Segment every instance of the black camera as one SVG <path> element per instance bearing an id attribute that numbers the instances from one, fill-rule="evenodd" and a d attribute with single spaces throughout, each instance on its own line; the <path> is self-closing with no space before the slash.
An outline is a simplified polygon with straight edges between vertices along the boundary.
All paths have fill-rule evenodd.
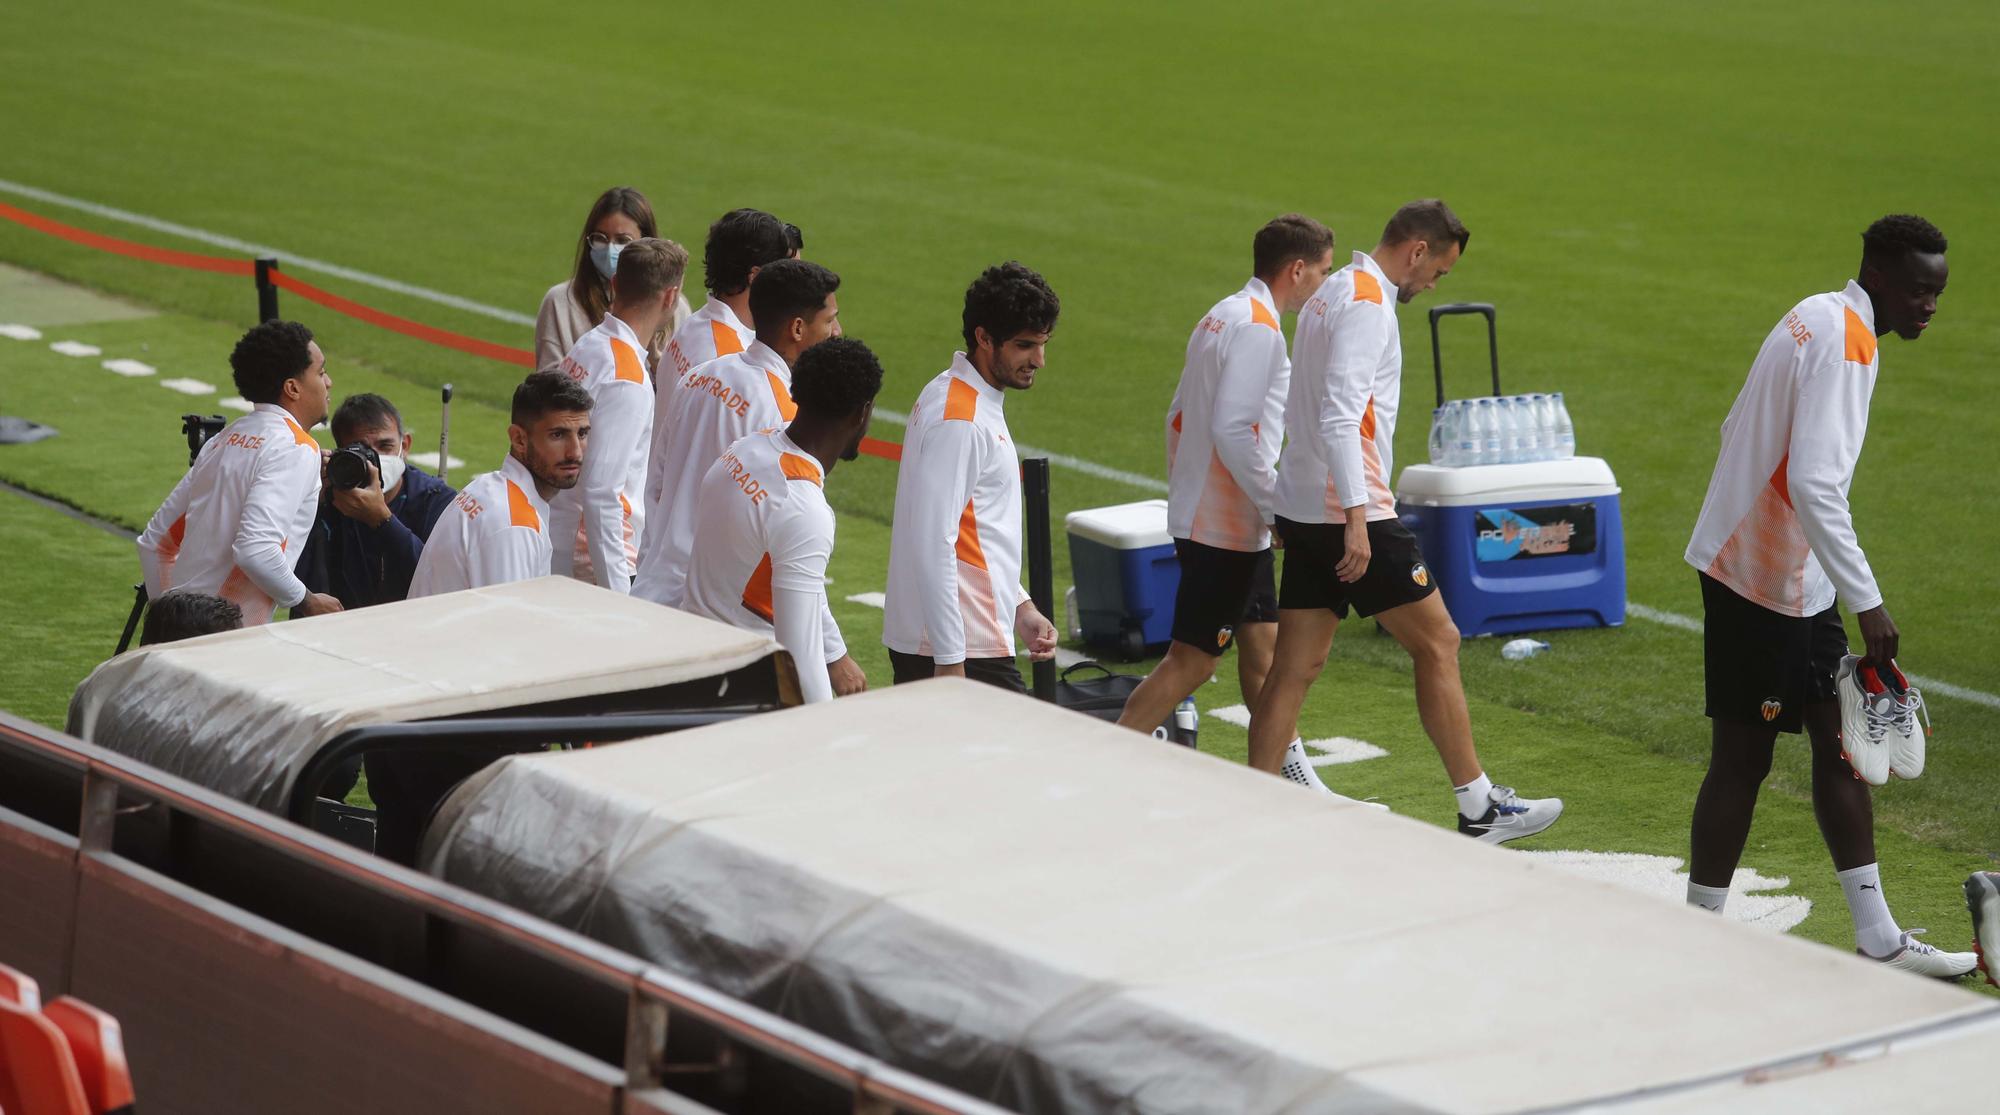
<path id="1" fill-rule="evenodd" d="M 183 419 L 183 431 L 189 446 L 190 458 L 190 467 L 194 464 L 206 442 L 221 431 L 227 424 L 226 418 L 219 415 L 204 416 L 197 414 L 184 414 Z"/>
<path id="2" fill-rule="evenodd" d="M 345 490 L 369 488 L 375 485 L 374 476 L 380 474 L 380 459 L 378 453 L 366 443 L 358 442 L 335 449 L 330 455 L 326 465 L 326 479 L 328 487 Z M 375 472 L 371 476 L 371 466 Z"/>

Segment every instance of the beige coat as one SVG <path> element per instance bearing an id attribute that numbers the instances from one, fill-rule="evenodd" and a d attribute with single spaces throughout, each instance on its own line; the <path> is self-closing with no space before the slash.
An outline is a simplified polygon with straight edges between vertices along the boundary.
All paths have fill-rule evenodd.
<path id="1" fill-rule="evenodd" d="M 543 300 L 536 318 L 534 347 L 537 371 L 558 370 L 562 359 L 579 338 L 595 327 L 584 308 L 571 297 L 569 280 L 565 280 L 550 288 Z M 655 368 L 669 340 L 692 313 L 684 295 L 679 297 L 672 315 L 662 331 L 648 341 L 649 370 Z"/>

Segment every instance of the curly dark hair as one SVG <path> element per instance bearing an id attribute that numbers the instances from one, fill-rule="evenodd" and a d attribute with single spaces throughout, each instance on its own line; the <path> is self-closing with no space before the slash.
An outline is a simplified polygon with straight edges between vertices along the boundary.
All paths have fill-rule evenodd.
<path id="1" fill-rule="evenodd" d="M 753 208 L 739 208 L 726 213 L 712 224 L 708 231 L 703 260 L 706 289 L 713 294 L 734 295 L 743 291 L 751 282 L 751 270 L 789 257 L 792 247 L 787 225 L 771 214 Z"/>
<path id="2" fill-rule="evenodd" d="M 550 412 L 590 412 L 594 401 L 587 389 L 561 372 L 550 370 L 532 373 L 518 386 L 513 396 L 510 415 L 510 422 L 525 429 Z"/>
<path id="3" fill-rule="evenodd" d="M 967 289 L 963 313 L 963 335 L 968 353 L 976 349 L 975 329 L 983 328 L 996 346 L 1024 332 L 1052 333 L 1060 312 L 1059 299 L 1040 274 L 1015 260 L 986 269 Z"/>
<path id="4" fill-rule="evenodd" d="M 313 363 L 309 346 L 314 338 L 313 332 L 302 323 L 274 320 L 261 323 L 248 331 L 237 343 L 230 356 L 233 381 L 240 396 L 253 403 L 276 403 L 281 400 L 283 383 L 302 374 Z"/>
<path id="5" fill-rule="evenodd" d="M 781 257 L 761 267 L 750 287 L 749 310 L 757 330 L 776 331 L 795 318 L 811 319 L 842 283 L 837 274 L 822 265 L 808 261 Z"/>
<path id="6" fill-rule="evenodd" d="M 1914 254 L 1944 254 L 1949 244 L 1941 231 L 1923 217 L 1909 214 L 1892 214 L 1875 221 L 1862 234 L 1864 248 L 1863 263 L 1886 263 Z"/>
<path id="7" fill-rule="evenodd" d="M 823 341 L 805 350 L 792 369 L 791 397 L 801 411 L 829 419 L 845 418 L 874 400 L 880 389 L 884 373 L 877 358 L 865 343 L 855 338 L 840 337 Z"/>
<path id="8" fill-rule="evenodd" d="M 148 603 L 140 640 L 140 646 L 150 646 L 243 627 L 242 611 L 237 604 L 221 597 L 202 593 L 184 591 L 168 593 Z"/>

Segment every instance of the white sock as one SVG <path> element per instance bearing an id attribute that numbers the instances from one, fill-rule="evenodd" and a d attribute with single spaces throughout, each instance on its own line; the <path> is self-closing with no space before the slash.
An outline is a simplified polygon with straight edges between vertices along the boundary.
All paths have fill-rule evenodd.
<path id="1" fill-rule="evenodd" d="M 1902 946 L 1902 931 L 1893 919 L 1882 892 L 1878 864 L 1872 863 L 1836 873 L 1847 900 L 1854 928 L 1857 947 L 1873 958 L 1886 958 Z"/>
<path id="2" fill-rule="evenodd" d="M 1476 821 L 1483 817 L 1492 806 L 1490 794 L 1492 787 L 1491 779 L 1483 771 L 1476 779 L 1466 785 L 1454 789 L 1460 814 L 1468 820 Z"/>
<path id="3" fill-rule="evenodd" d="M 1281 774 L 1287 779 L 1323 794 L 1334 793 L 1319 779 L 1300 738 L 1295 738 L 1289 745 L 1281 765 Z"/>
<path id="4" fill-rule="evenodd" d="M 1687 904 L 1720 914 L 1723 910 L 1730 892 L 1728 887 L 1710 887 L 1695 883 L 1691 879 L 1687 888 Z"/>

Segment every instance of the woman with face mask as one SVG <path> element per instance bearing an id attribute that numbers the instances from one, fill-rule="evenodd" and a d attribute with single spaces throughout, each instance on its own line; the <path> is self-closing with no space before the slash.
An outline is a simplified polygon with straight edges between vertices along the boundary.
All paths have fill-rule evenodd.
<path id="1" fill-rule="evenodd" d="M 592 208 L 579 239 L 572 277 L 548 289 L 537 315 L 534 348 L 537 371 L 555 371 L 577 339 L 603 322 L 610 300 L 609 286 L 620 250 L 635 239 L 658 236 L 653 210 L 644 195 L 632 187 L 613 187 L 600 196 Z M 649 363 L 655 367 L 669 339 L 691 313 L 683 296 L 660 332 L 648 341 Z"/>

